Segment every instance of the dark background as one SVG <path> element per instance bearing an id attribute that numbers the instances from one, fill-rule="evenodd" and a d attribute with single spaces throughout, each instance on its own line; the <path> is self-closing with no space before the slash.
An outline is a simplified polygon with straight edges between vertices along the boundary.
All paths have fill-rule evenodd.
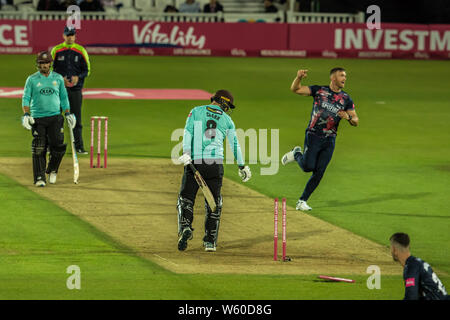
<path id="1" fill-rule="evenodd" d="M 450 0 L 295 0 L 300 3 L 301 11 L 305 12 L 316 11 L 317 7 L 319 12 L 350 13 L 355 13 L 359 11 L 366 12 L 367 7 L 371 5 L 378 5 L 381 10 L 381 22 L 388 22 L 410 23 L 427 24 L 450 24 Z M 283 4 L 286 0 L 274 0 Z M 12 0 L 7 0 L 8 3 L 12 3 Z"/>
<path id="2" fill-rule="evenodd" d="M 355 13 L 358 11 L 366 12 L 367 7 L 371 5 L 378 5 L 381 10 L 381 22 L 388 22 L 410 23 L 427 24 L 446 24 L 450 23 L 450 0 L 319 0 L 319 12 L 326 12 Z M 300 0 L 300 6 L 303 2 L 307 7 L 307 2 L 311 2 L 311 0 Z"/>

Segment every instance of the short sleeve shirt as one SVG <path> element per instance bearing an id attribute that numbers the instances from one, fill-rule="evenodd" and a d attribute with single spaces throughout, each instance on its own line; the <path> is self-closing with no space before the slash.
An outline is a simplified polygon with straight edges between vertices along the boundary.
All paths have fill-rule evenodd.
<path id="1" fill-rule="evenodd" d="M 336 92 L 332 91 L 329 86 L 322 86 L 314 85 L 309 87 L 313 98 L 314 98 L 310 121 L 306 130 L 320 136 L 336 136 L 337 134 L 338 126 L 341 119 L 338 115 L 338 111 L 342 110 L 346 111 L 355 109 L 354 103 L 350 96 L 345 91 Z"/>

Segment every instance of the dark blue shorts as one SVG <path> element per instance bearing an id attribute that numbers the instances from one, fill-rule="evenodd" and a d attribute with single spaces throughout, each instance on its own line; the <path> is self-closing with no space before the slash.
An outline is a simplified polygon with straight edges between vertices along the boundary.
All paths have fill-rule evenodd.
<path id="1" fill-rule="evenodd" d="M 299 157 L 297 155 L 296 159 L 303 171 L 308 172 L 313 172 L 320 171 L 324 172 L 331 159 L 334 151 L 336 136 L 328 137 L 322 137 L 314 134 L 310 132 L 306 132 L 303 152 L 303 156 Z"/>
<path id="2" fill-rule="evenodd" d="M 303 171 L 308 172 L 313 172 L 305 187 L 304 191 L 300 199 L 301 200 L 307 201 L 319 184 L 332 157 L 335 146 L 335 137 L 322 137 L 307 131 L 305 137 L 304 149 L 302 153 L 299 152 L 293 155 L 295 159 Z"/>

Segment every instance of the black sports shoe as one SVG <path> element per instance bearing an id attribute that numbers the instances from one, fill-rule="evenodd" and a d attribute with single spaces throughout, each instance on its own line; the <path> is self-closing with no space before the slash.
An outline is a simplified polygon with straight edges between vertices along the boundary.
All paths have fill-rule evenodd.
<path id="1" fill-rule="evenodd" d="M 185 227 L 187 228 L 184 228 L 178 241 L 178 250 L 180 251 L 184 251 L 187 247 L 187 242 L 193 238 L 193 233 L 191 228 L 189 227 Z"/>
<path id="2" fill-rule="evenodd" d="M 88 154 L 88 152 L 82 148 L 78 148 L 80 149 L 76 149 L 76 152 L 80 154 Z"/>

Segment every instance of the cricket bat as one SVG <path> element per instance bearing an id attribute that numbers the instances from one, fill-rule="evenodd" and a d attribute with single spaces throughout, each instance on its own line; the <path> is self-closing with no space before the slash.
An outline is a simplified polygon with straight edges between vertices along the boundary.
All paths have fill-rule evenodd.
<path id="1" fill-rule="evenodd" d="M 78 184 L 79 172 L 79 164 L 76 152 L 74 140 L 73 129 L 70 128 L 70 126 L 69 126 L 70 138 L 71 142 L 72 154 L 73 161 L 74 175 L 73 179 L 75 184 Z"/>
<path id="2" fill-rule="evenodd" d="M 213 196 L 209 188 L 201 175 L 192 163 L 189 163 L 190 167 L 192 170 L 194 174 L 194 176 L 198 184 L 201 189 L 208 204 L 212 211 L 213 212 L 217 211 L 216 210 L 216 204 Z"/>

